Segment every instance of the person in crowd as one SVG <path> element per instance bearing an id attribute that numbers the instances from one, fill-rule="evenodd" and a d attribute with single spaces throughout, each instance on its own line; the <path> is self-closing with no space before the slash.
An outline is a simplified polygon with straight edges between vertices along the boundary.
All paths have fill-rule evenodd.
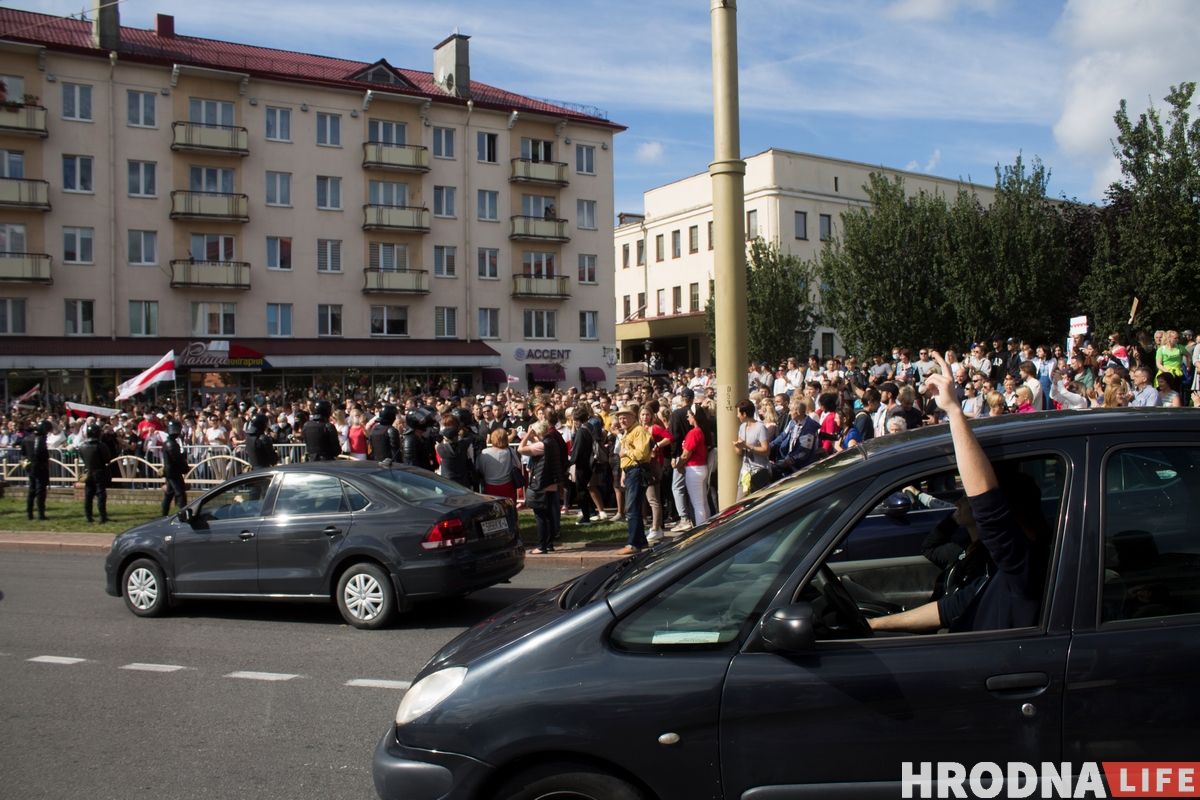
<path id="1" fill-rule="evenodd" d="M 973 419 L 977 417 L 985 401 L 980 392 L 982 385 L 983 377 L 982 373 L 972 370 L 963 388 L 965 397 L 961 402 L 963 412 L 967 419 Z"/>
<path id="2" fill-rule="evenodd" d="M 897 416 L 887 419 L 887 434 L 896 434 L 905 432 L 907 429 L 907 424 L 903 416 Z"/>
<path id="3" fill-rule="evenodd" d="M 988 417 L 1002 416 L 1009 413 L 1009 407 L 1007 399 L 1003 394 L 998 391 L 991 391 L 986 395 L 985 399 L 988 410 Z"/>
<path id="4" fill-rule="evenodd" d="M 1065 409 L 1080 410 L 1090 408 L 1091 404 L 1086 394 L 1087 390 L 1079 381 L 1070 381 L 1062 371 L 1055 371 L 1049 397 Z"/>
<path id="5" fill-rule="evenodd" d="M 1157 387 L 1160 397 L 1160 404 L 1165 407 L 1181 407 L 1183 404 L 1181 395 L 1177 388 L 1179 380 L 1173 373 L 1159 373 L 1157 380 Z"/>
<path id="6" fill-rule="evenodd" d="M 905 385 L 900 390 L 898 397 L 899 405 L 908 430 L 917 429 L 922 423 L 924 415 L 923 410 L 917 403 L 917 391 L 912 385 Z"/>
<path id="7" fill-rule="evenodd" d="M 652 545 L 662 542 L 665 535 L 663 505 L 661 487 L 666 455 L 673 442 L 673 438 L 667 429 L 660 425 L 651 407 L 649 403 L 639 409 L 639 421 L 641 428 L 649 432 L 651 439 L 651 457 L 645 472 L 646 480 L 646 498 L 651 510 L 651 529 L 647 536 L 648 543 Z"/>
<path id="8" fill-rule="evenodd" d="M 801 396 L 792 396 L 789 406 L 789 420 L 778 437 L 770 443 L 770 451 L 778 456 L 771 462 L 772 477 L 776 479 L 792 473 L 807 466 L 816 459 L 819 448 L 818 437 L 820 430 L 819 424 L 809 416 L 813 399 Z"/>
<path id="9" fill-rule="evenodd" d="M 1031 402 L 1033 409 L 1039 411 L 1045 409 L 1042 386 L 1038 374 L 1038 366 L 1031 360 L 1021 362 L 1019 369 L 1020 375 L 1019 385 L 1028 389 L 1032 397 Z"/>
<path id="10" fill-rule="evenodd" d="M 769 442 L 774 439 L 778 426 L 778 415 L 775 408 L 773 399 L 769 398 L 764 398 L 759 401 L 758 408 L 758 419 L 765 429 L 765 433 Z"/>
<path id="11" fill-rule="evenodd" d="M 461 436 L 462 428 L 461 421 L 453 414 L 447 413 L 441 417 L 438 442 L 435 446 L 438 465 L 437 472 L 443 477 L 468 488 L 473 484 L 469 468 L 470 458 L 468 437 Z"/>
<path id="12" fill-rule="evenodd" d="M 538 544 L 530 553 L 537 555 L 553 552 L 555 536 L 553 506 L 558 504 L 558 488 L 563 476 L 562 464 L 558 461 L 559 453 L 557 446 L 547 447 L 544 439 L 550 427 L 546 420 L 537 420 L 530 425 L 517 449 L 519 454 L 529 457 L 529 480 L 526 492 L 526 505 L 533 510 L 537 523 Z"/>
<path id="13" fill-rule="evenodd" d="M 1035 400 L 1033 393 L 1029 386 L 1021 385 L 1015 390 L 1016 400 L 1016 406 L 1014 410 L 1017 413 L 1031 413 L 1036 411 Z"/>
<path id="14" fill-rule="evenodd" d="M 401 460 L 401 440 L 400 433 L 395 424 L 398 416 L 398 411 L 395 405 L 388 403 L 381 408 L 369 433 L 369 440 L 371 459 L 378 462 L 386 462 L 390 464 Z"/>
<path id="15" fill-rule="evenodd" d="M 350 413 L 347 436 L 349 454 L 354 460 L 366 460 L 368 456 L 369 445 L 367 432 L 361 412 L 355 410 Z"/>
<path id="16" fill-rule="evenodd" d="M 309 460 L 314 461 L 333 461 L 341 453 L 341 449 L 337 430 L 330 421 L 332 414 L 332 408 L 329 401 L 321 400 L 315 404 L 313 416 L 303 425 L 302 434 Z"/>
<path id="17" fill-rule="evenodd" d="M 588 524 L 596 520 L 597 504 L 593 496 L 593 490 L 590 486 L 593 472 L 592 466 L 596 441 L 596 435 L 593 427 L 587 423 L 591 417 L 591 410 L 584 402 L 572 408 L 571 419 L 574 425 L 572 439 L 567 461 L 569 469 L 574 471 L 572 479 L 580 510 L 578 524 Z"/>
<path id="18" fill-rule="evenodd" d="M 250 464 L 252 470 L 268 468 L 279 463 L 279 456 L 275 448 L 268 430 L 268 417 L 262 413 L 256 413 L 246 428 L 246 439 L 243 450 L 246 461 Z"/>
<path id="19" fill-rule="evenodd" d="M 640 426 L 638 419 L 638 409 L 627 405 L 618 410 L 617 416 L 622 432 L 618 452 L 628 529 L 628 541 L 625 547 L 617 551 L 619 555 L 628 555 L 640 552 L 648 546 L 642 514 L 642 503 L 645 498 L 645 482 L 653 445 L 651 434 Z"/>
<path id="20" fill-rule="evenodd" d="M 686 412 L 690 427 L 684 437 L 680 447 L 680 454 L 676 459 L 675 471 L 683 476 L 685 487 L 696 526 L 706 523 L 709 517 L 709 512 L 706 487 L 708 473 L 707 446 L 704 429 L 707 414 L 702 407 L 687 407 Z"/>
<path id="21" fill-rule="evenodd" d="M 47 439 L 54 431 L 54 424 L 47 418 L 36 423 L 21 443 L 28 478 L 27 515 L 29 520 L 33 520 L 35 503 L 39 520 L 46 520 L 45 507 L 49 483 L 49 449 Z"/>
<path id="22" fill-rule="evenodd" d="M 840 452 L 861 443 L 862 439 L 858 429 L 854 423 L 854 412 L 851 407 L 843 405 L 837 410 L 837 417 L 839 429 L 835 443 L 835 451 Z"/>
<path id="23" fill-rule="evenodd" d="M 189 469 L 188 461 L 180 443 L 182 428 L 179 422 L 173 421 L 167 425 L 168 441 L 163 450 L 163 463 L 164 491 L 161 504 L 161 515 L 166 516 L 170 511 L 171 503 L 173 498 L 177 509 L 182 510 L 187 504 L 187 493 L 186 479 Z"/>
<path id="24" fill-rule="evenodd" d="M 85 499 L 84 504 L 86 520 L 90 523 L 94 522 L 93 507 L 98 499 L 100 524 L 108 523 L 107 502 L 107 488 L 111 479 L 109 467 L 113 454 L 101 440 L 102 430 L 100 426 L 94 423 L 87 426 L 85 443 L 79 448 L 79 455 L 85 471 Z"/>
<path id="25" fill-rule="evenodd" d="M 1161 398 L 1158 391 L 1151 383 L 1152 370 L 1147 367 L 1137 367 L 1131 373 L 1135 391 L 1129 405 L 1140 407 L 1156 407 L 1162 405 Z"/>
<path id="26" fill-rule="evenodd" d="M 1162 337 L 1156 336 L 1156 341 L 1160 342 L 1159 346 L 1155 355 L 1155 362 L 1159 374 L 1168 373 L 1181 378 L 1187 365 L 1187 352 L 1179 344 L 1179 333 L 1173 329 L 1162 332 Z"/>
<path id="27" fill-rule="evenodd" d="M 498 426 L 488 436 L 488 447 L 481 452 L 476 460 L 476 470 L 482 485 L 483 493 L 496 496 L 510 498 L 515 504 L 517 497 L 518 483 L 524 483 L 520 458 L 510 446 L 507 430 Z"/>

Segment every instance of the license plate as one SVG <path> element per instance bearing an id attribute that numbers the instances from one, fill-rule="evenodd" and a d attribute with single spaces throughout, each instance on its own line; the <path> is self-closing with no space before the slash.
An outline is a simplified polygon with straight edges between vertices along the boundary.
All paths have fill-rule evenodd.
<path id="1" fill-rule="evenodd" d="M 508 531 L 508 526 L 507 519 L 488 520 L 481 523 L 481 530 L 484 535 L 488 535 Z"/>

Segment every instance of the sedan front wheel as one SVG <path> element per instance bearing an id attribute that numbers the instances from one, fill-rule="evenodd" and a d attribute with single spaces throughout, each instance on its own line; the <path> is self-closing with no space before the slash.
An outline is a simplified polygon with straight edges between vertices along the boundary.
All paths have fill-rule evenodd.
<path id="1" fill-rule="evenodd" d="M 392 584 L 385 572 L 375 564 L 363 562 L 352 566 L 340 577 L 336 597 L 339 611 L 348 624 L 361 629 L 377 629 L 386 624 L 394 612 L 396 603 Z"/>
<path id="2" fill-rule="evenodd" d="M 161 615 L 167 607 L 167 590 L 162 571 L 157 563 L 149 559 L 139 559 L 130 564 L 124 572 L 122 587 L 126 605 L 133 614 L 143 617 L 152 617 Z"/>

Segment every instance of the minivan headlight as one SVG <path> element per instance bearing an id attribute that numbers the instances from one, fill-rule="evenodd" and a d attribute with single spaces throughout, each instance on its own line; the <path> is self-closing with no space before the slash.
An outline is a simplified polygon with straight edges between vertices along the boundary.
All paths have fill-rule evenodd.
<path id="1" fill-rule="evenodd" d="M 420 680 L 407 691 L 399 706 L 396 717 L 396 725 L 403 725 L 427 713 L 452 694 L 464 681 L 468 671 L 466 667 L 451 667 L 431 674 Z"/>

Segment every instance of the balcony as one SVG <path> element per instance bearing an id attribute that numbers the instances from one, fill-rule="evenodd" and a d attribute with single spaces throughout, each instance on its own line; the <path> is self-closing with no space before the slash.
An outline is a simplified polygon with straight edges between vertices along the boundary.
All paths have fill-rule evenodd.
<path id="1" fill-rule="evenodd" d="M 172 202 L 171 219 L 199 220 L 239 222 L 249 222 L 248 211 L 248 197 L 244 194 L 239 194 L 187 191 L 171 191 Z"/>
<path id="2" fill-rule="evenodd" d="M 422 173 L 430 171 L 428 150 L 425 146 L 404 145 L 376 142 L 365 142 L 363 146 L 364 150 L 363 169 L 379 169 Z"/>
<path id="3" fill-rule="evenodd" d="M 363 230 L 381 230 L 416 233 L 430 233 L 430 212 L 423 207 L 369 204 L 364 206 L 364 217 Z"/>
<path id="4" fill-rule="evenodd" d="M 188 122 L 172 122 L 172 150 L 233 155 L 243 157 L 248 155 L 248 133 L 246 128 L 241 127 L 216 125 Z"/>
<path id="5" fill-rule="evenodd" d="M 510 240 L 522 240 L 565 243 L 569 241 L 568 222 L 564 219 L 546 219 L 542 217 L 526 216 L 512 216 L 510 224 Z"/>
<path id="6" fill-rule="evenodd" d="M 250 264 L 245 262 L 199 261 L 191 259 L 171 260 L 171 288 L 205 288 L 250 290 Z"/>
<path id="7" fill-rule="evenodd" d="M 27 104 L 17 105 L 6 105 L 0 105 L 0 133 L 35 136 L 44 138 L 48 136 L 46 125 L 46 109 L 40 106 Z"/>
<path id="8" fill-rule="evenodd" d="M 48 193 L 48 181 L 14 178 L 0 178 L 0 207 L 29 209 L 47 211 L 51 210 Z"/>
<path id="9" fill-rule="evenodd" d="M 388 270 L 368 267 L 364 269 L 365 283 L 362 293 L 428 294 L 428 270 Z"/>
<path id="10" fill-rule="evenodd" d="M 568 185 L 568 164 L 563 162 L 538 161 L 522 158 L 511 159 L 510 182 L 527 183 L 564 187 Z"/>
<path id="11" fill-rule="evenodd" d="M 11 283 L 35 283 L 49 285 L 53 283 L 51 275 L 51 256 L 47 254 L 21 253 L 0 253 L 0 282 Z"/>
<path id="12" fill-rule="evenodd" d="M 570 297 L 569 277 L 565 276 L 549 276 L 545 277 L 527 274 L 518 274 L 513 276 L 512 292 L 511 296 L 515 298 L 566 299 Z"/>

